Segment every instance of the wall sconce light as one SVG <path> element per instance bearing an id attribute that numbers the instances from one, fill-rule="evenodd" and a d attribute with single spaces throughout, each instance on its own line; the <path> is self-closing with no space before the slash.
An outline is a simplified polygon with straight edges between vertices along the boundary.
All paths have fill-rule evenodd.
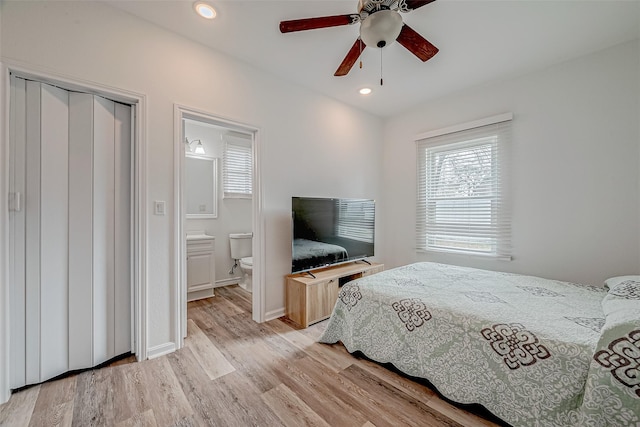
<path id="1" fill-rule="evenodd" d="M 202 143 L 201 140 L 194 140 L 190 141 L 185 136 L 185 141 L 187 145 L 189 152 L 192 152 L 196 154 L 206 154 L 206 152 Z M 193 148 L 193 144 L 194 144 L 197 143 L 195 147 L 196 148 Z"/>
<path id="2" fill-rule="evenodd" d="M 197 142 L 197 144 L 194 151 L 197 154 L 205 154 L 205 151 L 202 143 L 201 140 L 195 140 L 194 143 Z"/>

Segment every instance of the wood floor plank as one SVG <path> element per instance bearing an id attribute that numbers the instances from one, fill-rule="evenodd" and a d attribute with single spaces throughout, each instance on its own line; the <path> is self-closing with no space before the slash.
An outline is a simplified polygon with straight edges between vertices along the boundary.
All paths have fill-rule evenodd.
<path id="1" fill-rule="evenodd" d="M 329 351 L 327 346 L 319 343 L 307 335 L 300 332 L 291 326 L 277 319 L 266 324 L 292 345 L 299 349 L 304 351 L 308 355 L 317 359 L 328 367 L 337 372 L 349 366 L 353 363 L 353 358 L 349 353 Z"/>
<path id="2" fill-rule="evenodd" d="M 229 395 L 232 396 L 238 407 L 242 411 L 236 415 L 236 419 L 246 421 L 243 425 L 270 426 L 276 427 L 282 425 L 281 421 L 277 416 L 261 398 L 261 394 L 253 382 L 244 375 L 237 371 L 232 374 L 223 377 L 218 380 L 218 386 L 229 391 Z"/>
<path id="3" fill-rule="evenodd" d="M 459 408 L 439 398 L 437 392 L 432 389 L 423 382 L 419 382 L 397 373 L 393 370 L 389 369 L 382 365 L 368 359 L 358 357 L 355 364 L 363 369 L 387 382 L 413 398 L 422 402 L 433 409 L 451 419 L 465 426 L 496 426 L 493 422 L 485 419 L 477 415 Z"/>
<path id="4" fill-rule="evenodd" d="M 218 322 L 235 315 L 242 314 L 250 314 L 223 297 L 217 295 L 214 297 L 190 302 L 188 308 L 188 317 L 196 322 L 201 329 L 206 329 L 212 327 L 212 322 Z"/>
<path id="5" fill-rule="evenodd" d="M 278 385 L 281 381 L 274 371 L 274 367 L 283 364 L 284 359 L 279 355 L 269 346 L 265 342 L 261 342 L 257 340 L 245 341 L 242 345 L 234 345 L 231 357 L 230 362 L 254 383 L 260 392 L 266 391 Z"/>
<path id="6" fill-rule="evenodd" d="M 126 419 L 115 424 L 115 427 L 158 427 L 152 410 L 151 409 L 135 414 L 133 416 Z"/>
<path id="7" fill-rule="evenodd" d="M 326 422 L 316 413 L 303 402 L 297 395 L 284 385 L 282 384 L 262 394 L 262 398 L 272 409 L 287 427 L 301 427 L 305 426 L 314 427 L 330 427 L 330 425 Z"/>
<path id="8" fill-rule="evenodd" d="M 111 370 L 113 378 L 113 382 L 114 404 L 117 409 L 115 416 L 115 422 L 118 423 L 130 420 L 137 423 L 138 415 L 147 413 L 152 409 L 150 400 L 148 397 L 149 390 L 143 370 L 144 363 L 132 363 L 117 365 Z M 139 422 L 147 422 L 152 418 L 149 416 L 141 417 Z"/>
<path id="9" fill-rule="evenodd" d="M 210 328 L 214 326 L 215 320 L 208 313 L 209 309 L 198 306 L 191 306 L 192 303 L 189 303 L 188 310 L 188 316 L 189 320 L 195 322 L 198 327 L 202 330 Z"/>
<path id="10" fill-rule="evenodd" d="M 148 388 L 147 397 L 154 412 L 155 418 L 158 425 L 173 425 L 177 423 L 181 420 L 192 415 L 193 411 L 170 365 L 168 358 L 164 357 L 144 361 L 141 366 L 145 379 L 144 381 Z"/>
<path id="11" fill-rule="evenodd" d="M 273 368 L 280 366 L 287 357 L 298 357 L 296 349 L 290 346 L 283 350 L 282 345 L 285 341 L 271 330 L 239 315 L 226 319 L 225 323 L 213 329 L 204 331 L 236 369 L 241 370 L 246 377 L 251 379 L 261 393 L 281 384 L 279 378 L 274 372 Z M 276 345 L 268 340 L 280 340 Z"/>
<path id="12" fill-rule="evenodd" d="M 46 426 L 72 426 L 74 402 L 76 390 L 76 375 L 72 375 L 65 378 L 45 383 L 40 386 L 40 390 L 29 425 L 34 427 L 39 426 L 45 427 Z"/>
<path id="13" fill-rule="evenodd" d="M 367 391 L 360 397 L 365 401 L 373 402 L 388 410 L 392 408 L 400 416 L 402 416 L 402 424 L 407 426 L 462 427 L 459 423 L 432 409 L 420 401 L 415 399 L 378 377 L 369 373 L 357 365 L 353 365 L 341 372 L 342 376 L 360 387 L 360 389 Z M 372 420 L 377 424 L 376 420 Z"/>
<path id="14" fill-rule="evenodd" d="M 222 316 L 227 317 L 236 315 L 244 313 L 251 314 L 251 310 L 246 310 L 239 306 L 234 303 L 234 302 L 224 297 L 219 298 L 214 301 L 213 298 L 205 299 L 206 302 L 203 304 L 202 309 L 207 311 L 211 314 L 211 307 L 215 306 L 215 311 Z M 226 295 L 231 287 L 223 287 L 219 288 L 224 295 Z M 242 303 L 241 305 L 245 305 L 245 299 L 241 299 Z M 236 286 L 231 286 L 234 288 L 239 288 Z"/>
<path id="15" fill-rule="evenodd" d="M 220 292 L 219 295 L 223 296 L 227 300 L 231 302 L 235 305 L 240 308 L 247 313 L 251 313 L 252 307 L 251 293 L 247 292 L 237 285 L 230 286 L 222 287 L 215 290 Z"/>
<path id="16" fill-rule="evenodd" d="M 312 409 L 332 426 L 351 426 L 364 424 L 368 419 L 369 411 L 361 411 L 353 406 L 350 395 L 354 392 L 347 387 L 332 387 L 338 374 L 331 372 L 325 374 L 321 364 L 309 358 L 295 361 L 288 361 L 281 373 L 281 381 L 301 398 Z"/>
<path id="17" fill-rule="evenodd" d="M 189 318 L 187 327 L 188 335 L 185 339 L 185 344 L 191 348 L 196 359 L 204 371 L 211 380 L 218 378 L 234 371 L 234 367 L 193 321 Z"/>
<path id="18" fill-rule="evenodd" d="M 280 320 L 290 326 L 299 331 L 300 333 L 305 335 L 312 339 L 312 340 L 317 341 L 324 331 L 328 323 L 328 319 L 310 325 L 306 328 L 302 328 L 298 325 L 285 317 L 281 317 Z"/>
<path id="19" fill-rule="evenodd" d="M 260 394 L 253 384 L 237 371 L 216 379 L 212 381 L 200 373 L 193 373 L 202 370 L 189 348 L 181 349 L 179 354 L 169 355 L 170 362 L 195 413 L 194 417 L 200 425 L 223 426 L 277 426 L 281 425 L 280 421 L 260 399 Z"/>
<path id="20" fill-rule="evenodd" d="M 232 417 L 232 412 L 226 403 L 223 394 L 227 391 L 217 386 L 217 384 L 206 376 L 190 348 L 184 348 L 167 356 L 171 366 L 180 384 L 180 386 L 194 412 L 194 419 L 201 425 L 209 425 L 211 426 L 222 425 L 223 421 Z"/>
<path id="21" fill-rule="evenodd" d="M 77 375 L 76 395 L 73 411 L 73 426 L 100 425 L 114 425 L 114 409 L 112 387 L 112 377 L 108 375 L 109 369 L 96 369 L 83 372 Z M 100 402 L 99 406 L 94 402 Z"/>
<path id="22" fill-rule="evenodd" d="M 13 393 L 10 399 L 7 403 L 0 405 L 0 426 L 14 426 L 19 427 L 24 426 L 28 426 L 35 407 L 40 389 L 41 385 L 36 385 L 17 392 Z"/>
<path id="23" fill-rule="evenodd" d="M 412 380 L 405 376 L 401 375 L 390 369 L 382 365 L 368 359 L 350 355 L 354 360 L 354 364 L 369 372 L 369 373 L 382 379 L 413 398 L 427 403 L 432 397 L 437 397 L 437 393 L 424 384 Z M 336 345 L 341 347 L 341 344 Z"/>
<path id="24" fill-rule="evenodd" d="M 406 414 L 389 406 L 382 396 L 373 394 L 344 376 L 343 372 L 337 373 L 323 371 L 321 367 L 315 359 L 307 358 L 296 363 L 299 369 L 313 378 L 313 382 L 326 393 L 339 399 L 349 410 L 345 411 L 349 415 L 358 414 L 358 425 L 367 421 L 371 422 L 380 427 L 395 427 L 399 425 L 408 426 L 412 425 Z M 351 424 L 341 424 L 344 425 L 353 425 L 357 423 L 351 420 Z M 333 414 L 322 414 L 328 417 Z M 330 405 L 329 410 L 333 409 Z"/>

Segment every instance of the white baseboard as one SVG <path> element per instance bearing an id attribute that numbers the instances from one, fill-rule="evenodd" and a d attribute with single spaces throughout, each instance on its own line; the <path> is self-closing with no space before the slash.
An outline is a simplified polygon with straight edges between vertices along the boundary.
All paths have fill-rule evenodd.
<path id="1" fill-rule="evenodd" d="M 265 321 L 268 321 L 276 319 L 285 315 L 285 309 L 283 306 L 282 308 L 275 310 L 270 311 L 265 313 Z"/>
<path id="2" fill-rule="evenodd" d="M 242 279 L 241 277 L 235 277 L 221 280 L 217 280 L 214 285 L 214 288 L 227 286 L 237 284 L 239 284 Z"/>
<path id="3" fill-rule="evenodd" d="M 174 342 L 169 342 L 160 345 L 149 348 L 147 354 L 149 359 L 153 359 L 173 352 L 176 350 L 176 346 Z"/>

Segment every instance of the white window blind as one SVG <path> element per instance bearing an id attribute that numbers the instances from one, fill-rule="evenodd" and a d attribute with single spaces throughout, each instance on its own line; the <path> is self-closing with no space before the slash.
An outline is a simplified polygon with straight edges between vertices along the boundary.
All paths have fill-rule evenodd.
<path id="1" fill-rule="evenodd" d="M 338 218 L 336 226 L 338 236 L 368 243 L 374 243 L 375 203 L 371 200 L 345 199 L 340 199 L 336 201 L 336 208 L 338 212 Z"/>
<path id="2" fill-rule="evenodd" d="M 474 254 L 506 259 L 510 258 L 511 228 L 507 185 L 508 155 L 511 133 L 511 119 L 467 129 L 432 136 L 417 140 L 418 180 L 416 236 L 418 250 Z"/>
<path id="3" fill-rule="evenodd" d="M 223 185 L 225 198 L 252 198 L 252 149 L 250 140 L 228 136 L 225 136 L 225 145 L 223 157 Z"/>

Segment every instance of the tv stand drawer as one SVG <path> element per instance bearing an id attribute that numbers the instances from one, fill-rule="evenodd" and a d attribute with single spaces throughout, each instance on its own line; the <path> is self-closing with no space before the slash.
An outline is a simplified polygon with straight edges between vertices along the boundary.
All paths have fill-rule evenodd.
<path id="1" fill-rule="evenodd" d="M 285 314 L 290 320 L 304 328 L 311 324 L 327 319 L 331 314 L 338 297 L 339 288 L 349 281 L 376 273 L 384 270 L 384 265 L 375 263 L 355 262 L 312 271 L 313 277 L 307 273 L 299 273 L 286 276 L 285 291 Z"/>

